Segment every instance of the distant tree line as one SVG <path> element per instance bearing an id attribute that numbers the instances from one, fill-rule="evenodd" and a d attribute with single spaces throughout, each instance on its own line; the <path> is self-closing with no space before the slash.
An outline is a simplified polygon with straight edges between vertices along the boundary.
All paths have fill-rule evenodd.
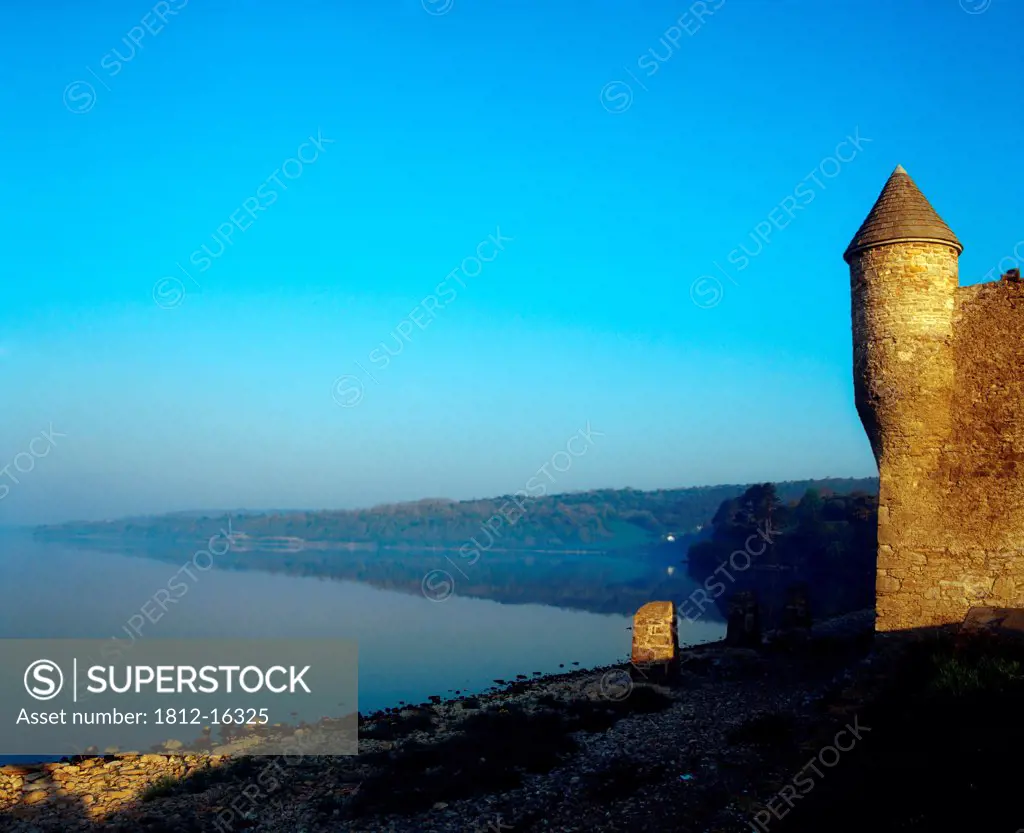
<path id="1" fill-rule="evenodd" d="M 695 534 L 713 518 L 717 528 L 725 507 L 749 491 L 744 484 L 663 490 L 607 489 L 553 495 L 524 500 L 514 523 L 504 522 L 495 549 L 610 549 L 637 546 L 669 535 L 682 536 Z M 510 504 L 511 494 L 494 498 L 460 501 L 434 499 L 354 510 L 284 512 L 233 516 L 234 529 L 251 537 L 289 537 L 324 543 L 362 543 L 388 547 L 456 547 L 482 535 L 483 525 Z M 219 532 L 227 519 L 222 515 L 179 514 L 94 523 L 76 522 L 37 528 L 37 535 L 44 538 L 93 537 L 144 540 L 205 540 Z M 795 501 L 813 488 L 821 494 L 856 490 L 877 491 L 877 479 L 830 478 L 825 480 L 784 482 L 775 487 L 778 499 Z"/>

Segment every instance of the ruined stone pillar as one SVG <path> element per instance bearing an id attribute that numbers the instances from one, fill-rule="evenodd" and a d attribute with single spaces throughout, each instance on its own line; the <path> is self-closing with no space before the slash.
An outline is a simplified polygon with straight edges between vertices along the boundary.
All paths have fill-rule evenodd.
<path id="1" fill-rule="evenodd" d="M 757 648 L 761 646 L 762 639 L 759 604 L 757 594 L 753 591 L 740 591 L 733 596 L 729 603 L 726 642 L 730 647 Z"/>
<path id="2" fill-rule="evenodd" d="M 647 603 L 637 611 L 634 617 L 631 660 L 634 665 L 641 666 L 656 664 L 672 665 L 678 658 L 678 640 L 675 619 L 675 604 L 669 601 Z"/>

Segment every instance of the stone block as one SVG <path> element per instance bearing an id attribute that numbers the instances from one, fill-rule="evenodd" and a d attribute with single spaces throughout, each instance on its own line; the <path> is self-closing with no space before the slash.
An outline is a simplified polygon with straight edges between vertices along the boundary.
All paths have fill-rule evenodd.
<path id="1" fill-rule="evenodd" d="M 984 635 L 1004 639 L 1011 639 L 1017 641 L 1024 641 L 1024 608 L 1002 608 L 977 606 L 969 609 L 966 614 L 961 625 L 961 634 L 971 636 Z"/>
<path id="2" fill-rule="evenodd" d="M 760 610 L 757 596 L 754 591 L 742 591 L 735 594 L 729 602 L 726 641 L 729 646 L 745 648 L 756 648 L 762 645 L 762 636 L 760 622 Z"/>
<path id="3" fill-rule="evenodd" d="M 634 615 L 631 659 L 634 664 L 673 663 L 678 660 L 678 641 L 675 620 L 675 606 L 673 602 L 658 601 L 646 604 Z"/>
<path id="4" fill-rule="evenodd" d="M 878 575 L 876 582 L 876 591 L 879 593 L 893 593 L 898 592 L 901 588 L 901 580 L 887 575 Z"/>

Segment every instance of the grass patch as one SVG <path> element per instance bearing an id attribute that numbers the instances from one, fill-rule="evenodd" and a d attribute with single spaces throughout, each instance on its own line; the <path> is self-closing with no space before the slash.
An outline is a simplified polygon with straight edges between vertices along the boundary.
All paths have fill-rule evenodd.
<path id="1" fill-rule="evenodd" d="M 182 783 L 182 791 L 186 793 L 200 793 L 208 790 L 217 784 L 245 779 L 254 775 L 257 767 L 257 759 L 250 757 L 243 757 L 220 766 L 208 765 L 192 773 Z"/>
<path id="2" fill-rule="evenodd" d="M 182 784 L 182 780 L 169 775 L 163 775 L 158 778 L 152 783 L 142 790 L 139 796 L 140 801 L 147 802 L 170 796 L 177 793 Z"/>
<path id="3" fill-rule="evenodd" d="M 1024 744 L 1024 724 L 1020 719 L 1020 705 L 1024 692 L 1021 647 L 983 639 L 958 644 L 949 638 L 928 638 L 899 655 L 884 671 L 885 688 L 857 710 L 857 725 L 871 729 L 821 778 L 813 777 L 815 788 L 781 821 L 772 820 L 772 833 L 921 833 L 938 830 L 1016 830 L 1021 827 L 1021 810 L 1018 796 L 1019 750 Z"/>
<path id="4" fill-rule="evenodd" d="M 979 658 L 969 659 L 946 655 L 938 655 L 934 657 L 935 675 L 931 682 L 931 690 L 939 695 L 947 694 L 954 697 L 963 697 L 984 692 L 999 693 L 1006 691 L 1015 683 L 1022 679 L 1022 667 L 1020 661 L 998 656 L 983 656 Z"/>

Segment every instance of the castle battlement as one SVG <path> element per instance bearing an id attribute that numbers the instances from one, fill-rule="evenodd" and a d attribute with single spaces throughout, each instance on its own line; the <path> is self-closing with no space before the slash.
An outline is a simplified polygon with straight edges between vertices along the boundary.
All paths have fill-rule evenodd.
<path id="1" fill-rule="evenodd" d="M 961 622 L 971 606 L 1024 607 L 1024 364 L 1018 356 L 1024 340 L 1024 285 L 1015 274 L 998 281 L 960 287 L 957 262 L 963 247 L 901 166 L 896 168 L 844 255 L 851 273 L 855 402 L 880 470 L 877 584 L 877 629 L 887 631 Z"/>

